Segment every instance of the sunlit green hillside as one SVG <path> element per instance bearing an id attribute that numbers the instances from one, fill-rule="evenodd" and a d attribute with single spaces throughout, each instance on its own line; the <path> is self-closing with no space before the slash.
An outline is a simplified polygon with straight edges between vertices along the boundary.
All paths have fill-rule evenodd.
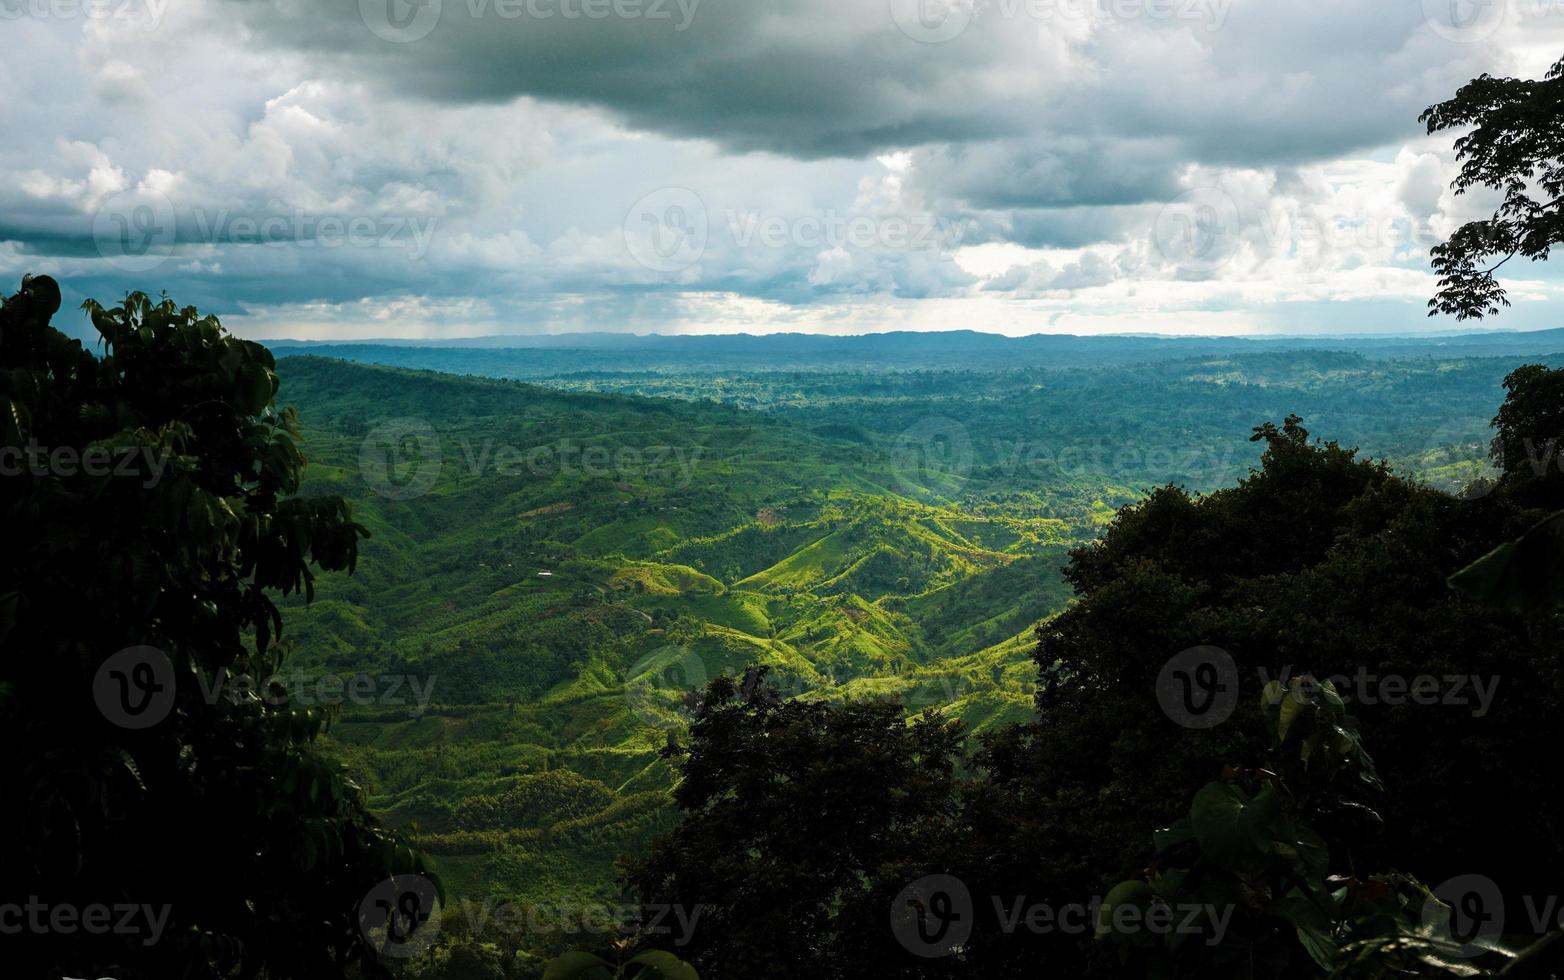
<path id="1" fill-rule="evenodd" d="M 283 400 L 301 410 L 311 464 L 305 492 L 345 493 L 370 532 L 356 575 L 323 577 L 313 606 L 288 611 L 295 665 L 312 672 L 383 678 L 370 702 L 345 704 L 334 743 L 391 821 L 418 827 L 458 896 L 551 900 L 609 896 L 616 888 L 613 861 L 668 823 L 669 771 L 658 753 L 683 726 L 682 694 L 712 677 L 763 663 L 791 695 L 815 698 L 887 697 L 960 717 L 972 732 L 1029 714 L 1032 627 L 1070 601 L 1059 572 L 1066 550 L 1093 537 L 1114 508 L 1169 480 L 1201 490 L 1230 481 L 1252 463 L 1251 426 L 1293 412 L 1420 476 L 1457 485 L 1482 473 L 1483 433 L 1497 380 L 1511 365 L 1502 361 L 1392 362 L 1314 351 L 1200 359 L 1090 372 L 750 375 L 743 379 L 659 376 L 654 398 L 612 390 L 646 387 L 634 379 L 550 380 L 550 387 L 297 357 L 282 360 Z M 737 387 L 768 410 L 750 411 L 720 400 Z"/>

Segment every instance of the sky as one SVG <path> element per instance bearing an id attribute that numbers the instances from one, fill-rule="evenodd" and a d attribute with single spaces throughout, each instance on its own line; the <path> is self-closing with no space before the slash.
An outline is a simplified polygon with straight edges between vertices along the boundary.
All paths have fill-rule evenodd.
<path id="1" fill-rule="evenodd" d="M 89 295 L 109 304 L 134 288 L 213 312 L 242 337 L 336 340 L 595 331 L 733 333 L 970 329 L 1001 333 L 1340 334 L 1471 329 L 1426 317 L 1428 248 L 1494 203 L 1485 193 L 1452 194 L 1452 134 L 1426 135 L 1417 115 L 1478 74 L 1539 76 L 1564 53 L 1563 0 L 231 0 L 0 0 L 0 287 L 11 293 L 26 272 L 55 275 L 72 307 Z M 1527 330 L 1564 325 L 1564 263 L 1507 266 L 1513 308 L 1479 326 Z M 55 322 L 83 339 L 92 332 L 75 312 Z"/>

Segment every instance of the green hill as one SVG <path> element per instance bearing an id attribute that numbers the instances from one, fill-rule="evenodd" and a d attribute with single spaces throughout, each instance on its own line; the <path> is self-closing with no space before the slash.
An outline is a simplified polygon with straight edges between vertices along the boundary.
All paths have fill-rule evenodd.
<path id="1" fill-rule="evenodd" d="M 662 377 L 654 389 L 675 399 L 616 393 L 613 377 L 545 379 L 547 386 L 290 356 L 280 362 L 283 401 L 300 409 L 311 464 L 303 492 L 344 493 L 370 532 L 355 576 L 322 576 L 314 605 L 287 610 L 295 669 L 373 679 L 373 696 L 344 705 L 332 742 L 388 820 L 420 830 L 458 896 L 542 901 L 614 897 L 614 856 L 637 850 L 668 821 L 669 770 L 658 753 L 683 724 L 685 691 L 762 663 L 790 695 L 807 698 L 894 697 L 911 713 L 934 707 L 960 718 L 973 733 L 1028 716 L 1035 667 L 1029 659 L 1033 626 L 1071 602 L 1060 572 L 1069 548 L 1092 539 L 1117 506 L 1170 479 L 1205 490 L 1251 465 L 1250 427 L 1293 411 L 1314 412 L 1416 475 L 1443 482 L 1481 473 L 1481 436 L 1497 379 L 1514 364 L 1492 360 L 1390 362 L 1310 351 L 1196 359 L 1085 372 L 885 373 Z M 545 790 L 565 793 L 568 805 L 495 803 L 534 798 Z M 715 401 L 738 389 L 764 412 Z"/>
<path id="2" fill-rule="evenodd" d="M 776 418 L 711 403 L 563 392 L 515 383 L 287 357 L 281 398 L 301 411 L 312 465 L 304 492 L 346 493 L 373 536 L 363 547 L 359 575 L 322 577 L 314 605 L 288 610 L 295 666 L 308 671 L 407 677 L 426 704 L 346 704 L 333 742 L 389 820 L 419 829 L 459 894 L 542 900 L 612 896 L 614 854 L 634 849 L 668 821 L 669 771 L 657 753 L 682 723 L 682 693 L 714 676 L 765 663 L 790 693 L 804 697 L 883 696 L 902 699 L 909 711 L 944 706 L 980 727 L 1022 713 L 1029 702 L 1028 645 L 1017 636 L 1064 603 L 1057 570 L 1068 533 L 1059 522 L 1028 516 L 1000 519 L 866 489 L 897 485 L 886 446 L 854 444 Z M 488 824 L 462 818 L 546 776 L 576 788 L 568 815 L 524 807 Z"/>

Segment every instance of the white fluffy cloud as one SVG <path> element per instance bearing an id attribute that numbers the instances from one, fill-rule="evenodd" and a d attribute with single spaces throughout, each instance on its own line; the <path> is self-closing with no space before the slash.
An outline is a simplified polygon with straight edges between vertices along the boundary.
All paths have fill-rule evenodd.
<path id="1" fill-rule="evenodd" d="M 224 314 L 232 326 L 259 336 L 432 336 L 570 329 L 710 330 L 938 328 L 1116 330 L 1412 329 L 1421 326 L 1428 247 L 1485 206 L 1481 195 L 1452 195 L 1449 139 L 1423 136 L 1415 116 L 1478 72 L 1539 74 L 1564 48 L 1564 8 L 1538 0 L 1512 0 L 1482 8 L 1498 16 L 1458 29 L 1437 19 L 1447 4 L 1221 0 L 881 0 L 365 0 L 361 2 L 133 0 L 128 6 L 14 1 L 0 18 L 0 129 L 0 276 L 52 272 L 75 298 L 157 288 Z M 1556 280 L 1535 266 L 1504 326 L 1554 326 Z"/>

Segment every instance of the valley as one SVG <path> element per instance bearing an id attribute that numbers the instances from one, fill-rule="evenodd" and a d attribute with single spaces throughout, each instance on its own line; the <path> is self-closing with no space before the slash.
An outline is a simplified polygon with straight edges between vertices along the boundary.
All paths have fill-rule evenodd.
<path id="1" fill-rule="evenodd" d="M 788 695 L 824 699 L 896 698 L 910 714 L 931 708 L 962 720 L 972 737 L 1032 712 L 1032 628 L 1072 600 L 1059 571 L 1070 549 L 1089 542 L 1116 508 L 1169 481 L 1204 492 L 1240 478 L 1255 458 L 1249 429 L 1296 411 L 1318 435 L 1358 445 L 1424 480 L 1456 490 L 1484 474 L 1488 415 L 1512 357 L 1376 360 L 1352 352 L 1300 351 L 1173 359 L 1093 371 L 795 372 L 566 375 L 528 383 L 295 356 L 280 360 L 281 402 L 298 407 L 304 425 L 308 494 L 344 494 L 368 531 L 355 575 L 322 575 L 313 604 L 286 610 L 290 670 L 402 680 L 425 701 L 345 703 L 328 742 L 390 823 L 415 830 L 457 898 L 511 900 L 536 908 L 619 900 L 615 861 L 670 825 L 670 769 L 660 753 L 683 727 L 685 691 L 761 664 Z"/>

